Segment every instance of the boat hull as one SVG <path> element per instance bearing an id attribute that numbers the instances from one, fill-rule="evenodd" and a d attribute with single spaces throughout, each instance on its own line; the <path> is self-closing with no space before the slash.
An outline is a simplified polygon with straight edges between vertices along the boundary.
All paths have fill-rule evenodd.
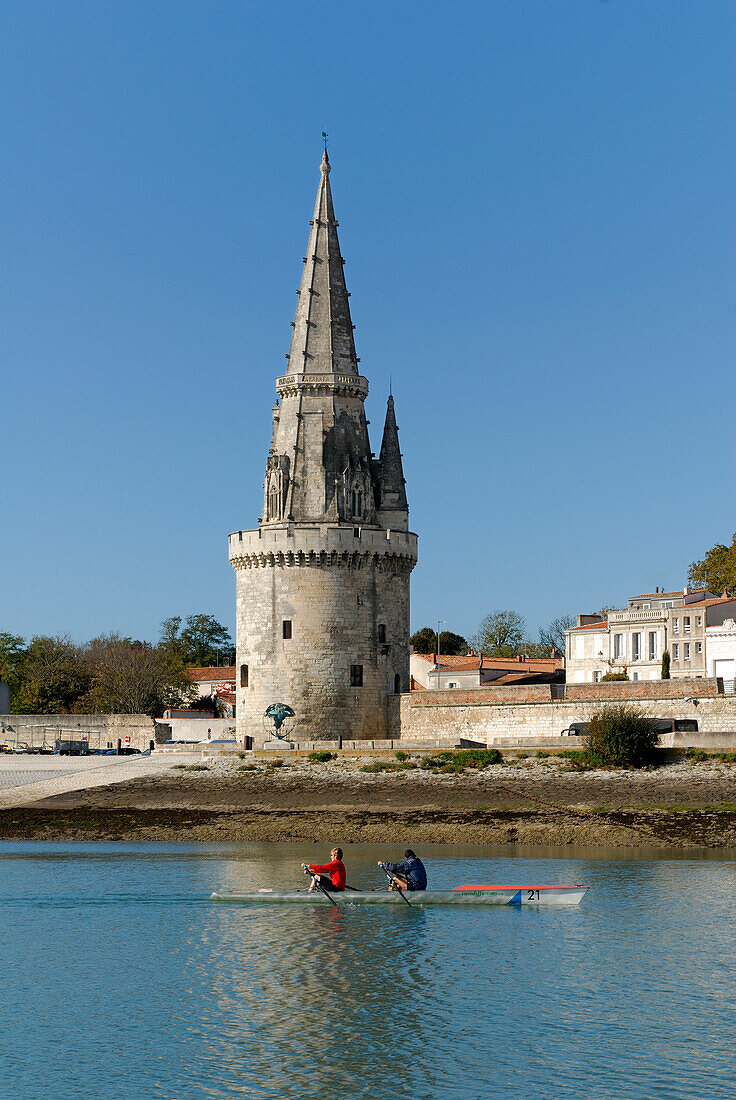
<path id="1" fill-rule="evenodd" d="M 429 905 L 501 905 L 542 907 L 579 905 L 589 887 L 468 886 L 451 890 L 418 891 L 405 894 L 413 906 L 423 907 Z M 322 893 L 305 891 L 283 892 L 263 890 L 256 892 L 212 892 L 211 900 L 228 903 L 247 904 L 298 904 L 331 905 L 331 901 Z M 382 891 L 333 893 L 337 905 L 405 905 L 404 897 L 396 892 Z"/>

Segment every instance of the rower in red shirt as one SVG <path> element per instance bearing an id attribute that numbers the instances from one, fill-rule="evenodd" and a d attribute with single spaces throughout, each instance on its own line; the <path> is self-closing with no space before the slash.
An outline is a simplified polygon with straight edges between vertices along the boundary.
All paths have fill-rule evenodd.
<path id="1" fill-rule="evenodd" d="M 302 864 L 302 868 L 317 875 L 322 886 L 334 892 L 341 892 L 346 890 L 346 870 L 342 860 L 343 853 L 341 848 L 332 848 L 331 853 L 331 862 L 323 865 L 308 865 Z M 308 890 L 315 891 L 319 888 L 314 880 Z"/>

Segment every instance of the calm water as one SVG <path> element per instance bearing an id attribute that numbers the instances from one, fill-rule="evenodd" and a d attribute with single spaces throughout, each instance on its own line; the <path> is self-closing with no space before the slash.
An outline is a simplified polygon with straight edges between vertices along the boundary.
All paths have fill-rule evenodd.
<path id="1" fill-rule="evenodd" d="M 728 859 L 556 858 L 452 848 L 434 848 L 427 861 L 433 886 L 448 887 L 466 881 L 588 883 L 594 888 L 578 910 L 352 908 L 219 906 L 207 901 L 211 888 L 302 885 L 296 868 L 304 850 L 287 845 L 6 844 L 0 845 L 3 977 L 0 1093 L 15 1100 L 106 1098 L 345 1097 L 431 1098 L 532 1097 L 668 1098 L 735 1097 L 736 1012 L 734 1003 L 736 862 Z M 379 885 L 375 860 L 386 852 L 367 845 L 348 848 L 349 882 Z"/>

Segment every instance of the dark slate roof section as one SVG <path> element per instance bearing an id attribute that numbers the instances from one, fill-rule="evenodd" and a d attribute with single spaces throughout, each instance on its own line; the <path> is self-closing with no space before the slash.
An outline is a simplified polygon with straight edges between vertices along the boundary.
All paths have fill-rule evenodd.
<path id="1" fill-rule="evenodd" d="M 401 454 L 399 446 L 398 431 L 395 416 L 393 395 L 388 398 L 387 410 L 379 459 L 379 482 L 380 488 L 379 507 L 401 510 L 408 510 Z"/>

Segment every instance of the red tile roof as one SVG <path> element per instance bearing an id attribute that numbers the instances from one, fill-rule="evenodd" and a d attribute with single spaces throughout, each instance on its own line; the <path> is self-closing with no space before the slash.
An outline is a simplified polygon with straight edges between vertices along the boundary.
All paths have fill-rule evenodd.
<path id="1" fill-rule="evenodd" d="M 211 667 L 191 667 L 186 670 L 187 677 L 193 682 L 222 681 L 236 680 L 236 671 L 235 666 L 213 666 Z"/>
<path id="2" fill-rule="evenodd" d="M 690 595 L 695 595 L 707 591 L 706 589 L 693 589 L 686 593 L 682 589 L 665 592 L 664 591 L 649 593 L 645 593 L 629 598 L 632 599 L 646 599 L 651 598 L 655 599 L 665 597 L 670 597 Z"/>
<path id="3" fill-rule="evenodd" d="M 600 630 L 603 628 L 607 628 L 608 624 L 607 620 L 601 620 L 597 622 L 574 627 L 568 628 L 569 632 L 575 631 L 592 630 Z"/>
<path id="4" fill-rule="evenodd" d="M 502 669 L 507 669 L 511 672 L 519 669 L 528 672 L 550 672 L 564 668 L 564 661 L 562 657 L 556 658 L 525 658 L 521 656 L 501 657 L 490 657 L 483 654 L 482 665 L 483 670 Z M 475 671 L 481 668 L 481 654 L 459 655 L 448 655 L 440 654 L 441 670 L 449 672 Z M 433 666 L 436 665 L 436 654 L 411 654 L 422 659 Z"/>

